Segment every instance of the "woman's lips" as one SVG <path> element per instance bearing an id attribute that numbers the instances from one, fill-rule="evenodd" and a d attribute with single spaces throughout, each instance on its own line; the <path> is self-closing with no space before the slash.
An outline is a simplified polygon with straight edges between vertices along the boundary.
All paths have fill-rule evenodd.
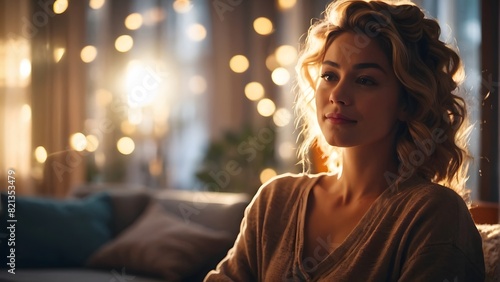
<path id="1" fill-rule="evenodd" d="M 346 116 L 341 114 L 335 113 L 329 113 L 325 115 L 326 120 L 334 124 L 352 124 L 357 123 L 357 121 Z"/>

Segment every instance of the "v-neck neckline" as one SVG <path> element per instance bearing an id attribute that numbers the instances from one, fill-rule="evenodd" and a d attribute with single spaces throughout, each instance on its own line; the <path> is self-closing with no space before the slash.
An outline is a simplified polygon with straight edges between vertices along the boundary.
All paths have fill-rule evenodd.
<path id="1" fill-rule="evenodd" d="M 351 246 L 356 243 L 359 236 L 366 227 L 372 217 L 377 214 L 374 210 L 381 205 L 380 202 L 393 192 L 392 185 L 391 185 L 378 196 L 364 214 L 357 224 L 341 244 L 327 255 L 323 260 L 317 262 L 316 266 L 313 271 L 306 271 L 303 262 L 308 258 L 303 258 L 305 237 L 305 224 L 309 198 L 312 191 L 315 186 L 322 177 L 331 176 L 331 174 L 325 173 L 318 175 L 304 191 L 301 197 L 298 215 L 298 224 L 295 235 L 296 237 L 297 263 L 302 276 L 309 280 L 323 273 L 329 269 L 325 269 L 325 265 L 329 267 L 332 264 L 328 263 L 333 260 L 339 262 L 341 258 L 345 255 L 347 251 L 354 248 L 347 248 L 347 246 Z M 409 179 L 408 179 L 402 183 L 407 183 Z M 398 188 L 402 188 L 403 184 Z"/>

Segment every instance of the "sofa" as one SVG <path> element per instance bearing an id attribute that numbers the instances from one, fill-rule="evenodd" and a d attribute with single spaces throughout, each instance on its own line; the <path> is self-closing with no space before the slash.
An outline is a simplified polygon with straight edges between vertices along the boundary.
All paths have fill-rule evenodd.
<path id="1" fill-rule="evenodd" d="M 115 282 L 202 281 L 204 276 L 225 256 L 236 238 L 244 210 L 252 198 L 246 194 L 169 190 L 154 190 L 141 187 L 124 187 L 120 185 L 84 185 L 74 189 L 68 199 L 60 200 L 16 196 L 14 210 L 9 210 L 8 193 L 2 193 L 2 208 L 0 215 L 2 222 L 8 221 L 7 216 L 13 211 L 15 222 L 13 234 L 7 229 L 0 230 L 1 250 L 0 281 L 15 281 L 86 282 L 90 281 Z M 12 254 L 8 242 L 12 236 L 15 246 Z M 13 253 L 15 264 L 8 265 Z M 14 274 L 8 273 L 15 267 Z"/>
<path id="2" fill-rule="evenodd" d="M 87 281 L 117 282 L 202 281 L 204 276 L 224 257 L 236 238 L 245 208 L 252 198 L 245 194 L 163 190 L 153 190 L 141 187 L 118 185 L 85 185 L 76 188 L 68 199 L 62 200 L 42 199 L 26 197 L 16 197 L 14 215 L 15 223 L 15 274 L 9 273 L 8 257 L 11 253 L 7 245 L 11 234 L 3 228 L 0 232 L 1 258 L 0 281 L 82 282 Z M 475 206 L 471 211 L 483 239 L 483 248 L 488 281 L 500 281 L 500 224 L 490 224 L 498 221 L 498 205 L 484 209 Z M 1 223 L 8 221 L 9 209 L 8 194 L 2 193 Z"/>

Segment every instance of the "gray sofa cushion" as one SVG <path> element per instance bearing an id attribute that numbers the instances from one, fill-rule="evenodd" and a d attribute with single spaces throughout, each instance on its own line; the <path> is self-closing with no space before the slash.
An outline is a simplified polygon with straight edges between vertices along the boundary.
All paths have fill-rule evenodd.
<path id="1" fill-rule="evenodd" d="M 228 193 L 192 191 L 167 190 L 158 193 L 154 196 L 162 203 L 166 210 L 175 214 L 181 218 L 187 223 L 194 222 L 211 228 L 217 230 L 230 232 L 235 239 L 239 231 L 240 223 L 243 217 L 244 211 L 251 199 L 249 195 L 241 193 Z"/>
<path id="2" fill-rule="evenodd" d="M 200 271 L 208 264 L 213 268 L 233 243 L 234 239 L 228 232 L 214 230 L 192 222 L 186 223 L 177 216 L 167 212 L 158 202 L 152 201 L 142 215 L 130 226 L 121 233 L 117 238 L 105 245 L 90 258 L 87 266 L 110 269 L 119 269 L 124 267 L 134 272 L 162 277 L 167 281 L 179 281 Z"/>

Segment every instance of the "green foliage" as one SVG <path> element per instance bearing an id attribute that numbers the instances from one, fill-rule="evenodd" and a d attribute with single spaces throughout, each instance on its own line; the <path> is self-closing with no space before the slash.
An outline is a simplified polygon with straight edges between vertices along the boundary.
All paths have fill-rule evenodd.
<path id="1" fill-rule="evenodd" d="M 267 127 L 255 130 L 249 126 L 245 126 L 239 132 L 226 132 L 222 139 L 214 141 L 208 146 L 205 156 L 202 161 L 196 176 L 199 181 L 204 184 L 208 191 L 227 192 L 241 192 L 250 194 L 254 194 L 261 185 L 260 178 L 261 171 L 266 168 L 275 168 L 276 164 L 275 153 L 274 149 L 276 133 L 274 128 Z"/>

